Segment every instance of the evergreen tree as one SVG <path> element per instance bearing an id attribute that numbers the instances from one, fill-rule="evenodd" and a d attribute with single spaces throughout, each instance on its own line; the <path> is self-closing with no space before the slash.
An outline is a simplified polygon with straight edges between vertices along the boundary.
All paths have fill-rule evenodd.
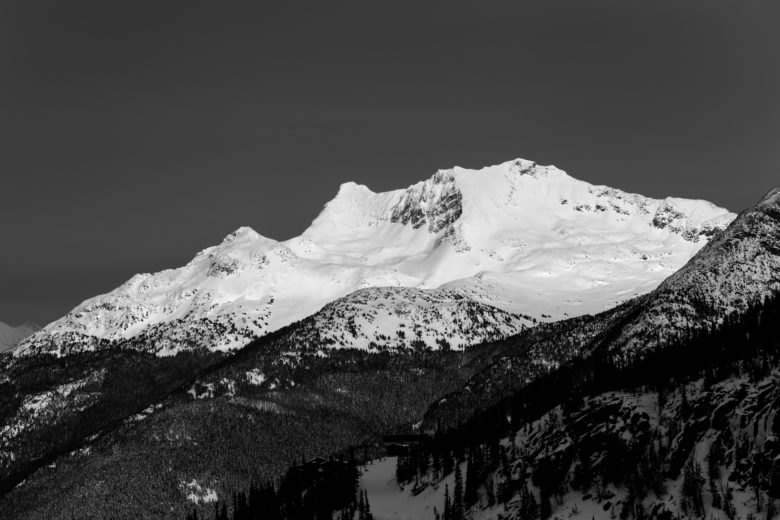
<path id="1" fill-rule="evenodd" d="M 452 515 L 450 498 L 448 485 L 445 484 L 445 493 L 443 509 L 443 520 L 452 520 Z"/>
<path id="2" fill-rule="evenodd" d="M 707 460 L 707 469 L 710 493 L 712 497 L 712 507 L 716 509 L 722 509 L 722 504 L 721 495 L 718 488 L 717 483 L 720 479 L 721 445 L 718 439 L 711 445 Z"/>
<path id="3" fill-rule="evenodd" d="M 685 466 L 683 473 L 682 493 L 685 499 L 684 503 L 687 507 L 689 512 L 698 516 L 702 516 L 704 511 L 702 488 L 703 478 L 701 474 L 701 469 L 698 463 L 692 457 Z"/>
<path id="4" fill-rule="evenodd" d="M 452 515 L 452 520 L 463 520 L 464 516 L 464 503 L 463 499 L 464 491 L 460 462 L 458 461 L 455 466 L 455 481 L 454 492 L 451 511 Z"/>
<path id="5" fill-rule="evenodd" d="M 486 481 L 485 487 L 486 497 L 485 495 L 487 506 L 490 507 L 494 506 L 496 503 L 495 484 L 492 476 L 489 476 Z"/>
<path id="6" fill-rule="evenodd" d="M 551 517 L 552 513 L 552 506 L 549 493 L 542 489 L 540 494 L 539 513 L 539 518 L 542 520 L 546 520 Z"/>
<path id="7" fill-rule="evenodd" d="M 370 509 L 370 505 L 367 493 L 367 491 L 363 490 L 361 494 L 360 504 L 361 503 L 360 509 L 360 513 L 359 520 L 373 520 L 373 516 Z"/>
<path id="8" fill-rule="evenodd" d="M 469 450 L 467 458 L 466 474 L 464 496 L 464 506 L 473 506 L 478 500 L 477 491 L 479 476 L 477 471 L 475 462 L 476 456 Z"/>
<path id="9" fill-rule="evenodd" d="M 359 494 L 358 509 L 358 520 L 366 520 L 365 517 L 365 513 L 366 509 L 364 499 L 364 495 L 362 491 L 361 490 Z"/>
<path id="10" fill-rule="evenodd" d="M 721 493 L 723 496 L 723 510 L 726 514 L 729 520 L 735 520 L 736 516 L 736 510 L 733 504 L 733 490 L 728 484 L 722 483 Z"/>

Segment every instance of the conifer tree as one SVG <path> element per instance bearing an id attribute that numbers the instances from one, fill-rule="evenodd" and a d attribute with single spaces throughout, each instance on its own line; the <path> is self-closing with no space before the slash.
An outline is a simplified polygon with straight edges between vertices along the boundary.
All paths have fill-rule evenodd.
<path id="1" fill-rule="evenodd" d="M 527 485 L 523 485 L 520 494 L 520 517 L 526 519 L 536 518 L 538 512 L 537 509 L 537 505 L 533 496 L 529 491 Z"/>
<path id="2" fill-rule="evenodd" d="M 549 494 L 542 489 L 540 494 L 539 513 L 539 518 L 542 520 L 546 520 L 551 517 L 552 513 L 552 506 Z"/>
<path id="3" fill-rule="evenodd" d="M 471 451 L 468 452 L 467 461 L 464 497 L 464 506 L 473 506 L 477 501 L 477 494 L 478 478 L 475 461 L 476 457 Z"/>
<path id="4" fill-rule="evenodd" d="M 490 507 L 494 506 L 496 504 L 496 500 L 495 485 L 492 476 L 489 476 L 486 482 L 486 498 L 487 506 Z"/>
<path id="5" fill-rule="evenodd" d="M 452 520 L 451 504 L 448 485 L 445 484 L 445 492 L 443 510 L 443 520 Z"/>
<path id="6" fill-rule="evenodd" d="M 363 490 L 361 494 L 360 504 L 361 502 L 359 517 L 360 520 L 373 520 L 373 516 L 370 509 L 370 505 L 367 493 L 367 491 Z"/>
<path id="7" fill-rule="evenodd" d="M 702 486 L 703 478 L 701 474 L 701 469 L 698 463 L 691 458 L 684 468 L 683 475 L 682 491 L 691 510 L 696 516 L 700 516 L 704 513 L 704 508 L 702 492 Z"/>
<path id="8" fill-rule="evenodd" d="M 456 461 L 455 470 L 455 484 L 452 505 L 452 520 L 463 520 L 464 516 L 464 503 L 463 499 L 464 491 L 462 475 L 460 467 L 460 461 Z"/>

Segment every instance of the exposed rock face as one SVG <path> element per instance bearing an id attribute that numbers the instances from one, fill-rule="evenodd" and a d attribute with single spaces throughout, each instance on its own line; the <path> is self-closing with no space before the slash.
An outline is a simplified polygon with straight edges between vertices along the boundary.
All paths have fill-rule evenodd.
<path id="1" fill-rule="evenodd" d="M 666 199 L 663 203 L 656 211 L 652 221 L 654 226 L 661 229 L 667 228 L 682 236 L 687 240 L 694 242 L 711 237 L 717 231 L 722 229 L 722 223 L 717 220 L 703 221 L 695 221 L 675 204 L 675 199 Z"/>
<path id="2" fill-rule="evenodd" d="M 393 209 L 389 220 L 394 223 L 408 224 L 417 229 L 427 224 L 429 232 L 436 233 L 449 228 L 462 216 L 462 196 L 456 184 L 454 175 L 447 171 L 439 171 L 428 181 L 420 183 L 406 190 L 401 199 Z"/>

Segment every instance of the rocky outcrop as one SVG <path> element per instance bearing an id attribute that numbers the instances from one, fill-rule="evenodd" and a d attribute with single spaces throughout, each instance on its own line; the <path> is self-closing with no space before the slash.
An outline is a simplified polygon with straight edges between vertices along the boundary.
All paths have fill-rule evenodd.
<path id="1" fill-rule="evenodd" d="M 427 224 L 428 231 L 435 234 L 447 229 L 455 223 L 462 214 L 462 195 L 457 186 L 452 172 L 446 171 L 439 171 L 428 181 L 422 182 L 406 190 L 399 201 L 392 210 L 390 222 L 411 225 L 415 230 Z"/>

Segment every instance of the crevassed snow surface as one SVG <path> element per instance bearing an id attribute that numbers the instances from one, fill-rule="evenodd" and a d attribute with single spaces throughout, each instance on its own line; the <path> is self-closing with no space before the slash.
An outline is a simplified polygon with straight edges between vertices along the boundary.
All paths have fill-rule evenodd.
<path id="1" fill-rule="evenodd" d="M 281 242 L 261 236 L 249 227 L 239 228 L 220 244 L 200 252 L 188 265 L 154 274 L 138 274 L 112 292 L 88 300 L 23 343 L 15 354 L 62 349 L 63 340 L 75 336 L 112 339 L 132 338 L 168 324 L 193 328 L 219 325 L 219 340 L 208 343 L 208 348 L 225 350 L 241 346 L 252 336 L 262 335 L 314 313 L 328 303 L 364 287 L 406 287 L 425 291 L 440 288 L 511 313 L 520 313 L 541 319 L 553 319 L 601 311 L 638 294 L 649 292 L 696 253 L 712 234 L 728 225 L 735 215 L 706 201 L 670 198 L 658 200 L 576 180 L 559 169 L 520 159 L 474 171 L 457 167 L 437 172 L 432 178 L 401 190 L 376 194 L 363 185 L 345 183 L 303 235 Z M 167 346 L 163 354 L 177 352 Z"/>

